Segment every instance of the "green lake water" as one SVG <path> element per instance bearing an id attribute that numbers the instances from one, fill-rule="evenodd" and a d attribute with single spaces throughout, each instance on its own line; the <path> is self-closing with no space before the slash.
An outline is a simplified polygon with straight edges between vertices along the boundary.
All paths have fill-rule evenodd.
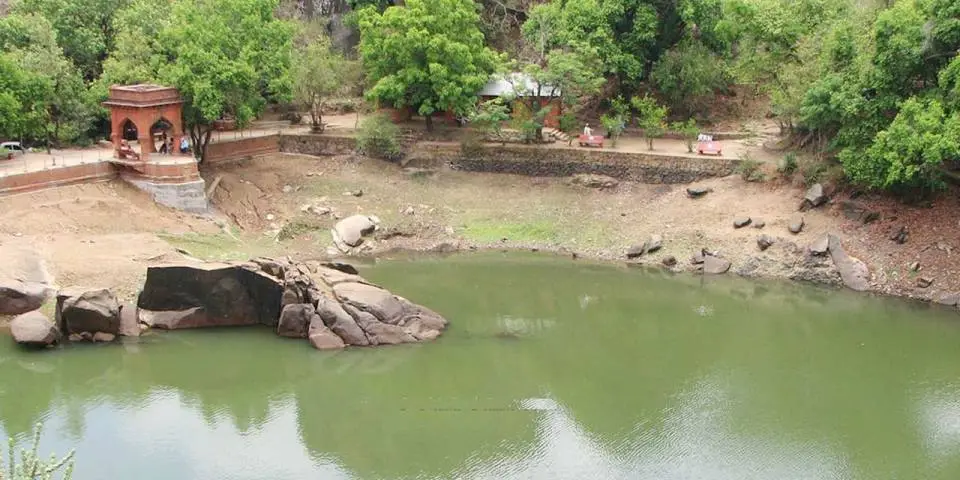
<path id="1" fill-rule="evenodd" d="M 77 450 L 76 480 L 309 479 L 625 479 L 682 480 L 960 479 L 960 315 L 942 309 L 793 284 L 749 282 L 733 278 L 678 276 L 549 258 L 492 254 L 388 261 L 361 270 L 367 278 L 449 317 L 452 327 L 435 343 L 329 353 L 313 351 L 305 341 L 283 340 L 260 328 L 174 332 L 152 335 L 135 344 L 82 346 L 43 352 L 24 352 L 7 339 L 0 342 L 0 433 L 25 442 L 34 423 L 44 421 L 42 452 Z"/>

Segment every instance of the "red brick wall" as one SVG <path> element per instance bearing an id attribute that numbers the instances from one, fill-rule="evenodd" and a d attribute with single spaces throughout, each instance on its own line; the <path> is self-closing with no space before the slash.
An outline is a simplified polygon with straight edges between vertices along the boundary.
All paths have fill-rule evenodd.
<path id="1" fill-rule="evenodd" d="M 0 177 L 0 195 L 29 192 L 54 187 L 80 183 L 86 183 L 109 180 L 117 177 L 117 171 L 114 166 L 106 162 L 100 162 L 33 172 L 16 175 L 12 175 Z"/>
<path id="2" fill-rule="evenodd" d="M 270 135 L 266 136 L 245 138 L 238 138 L 234 140 L 227 140 L 209 144 L 207 148 L 206 156 L 204 161 L 209 164 L 226 161 L 238 160 L 255 156 L 277 153 L 280 151 L 279 144 L 279 135 Z"/>

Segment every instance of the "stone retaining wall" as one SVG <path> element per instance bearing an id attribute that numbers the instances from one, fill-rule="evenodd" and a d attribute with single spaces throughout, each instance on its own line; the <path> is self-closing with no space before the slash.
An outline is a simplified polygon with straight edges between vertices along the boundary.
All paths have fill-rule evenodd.
<path id="1" fill-rule="evenodd" d="M 661 155 L 653 153 L 626 152 L 608 149 L 565 148 L 518 145 L 481 145 L 466 154 L 462 152 L 460 144 L 444 142 L 419 142 L 412 147 L 403 162 L 404 166 L 427 168 L 440 168 L 446 166 L 459 170 L 468 171 L 517 174 L 531 176 L 568 176 L 579 173 L 603 174 L 617 178 L 645 183 L 690 183 L 704 178 L 731 175 L 740 161 L 735 159 L 686 155 Z M 355 151 L 355 138 L 326 135 L 283 135 L 280 140 L 281 152 L 320 156 L 345 154 Z"/>

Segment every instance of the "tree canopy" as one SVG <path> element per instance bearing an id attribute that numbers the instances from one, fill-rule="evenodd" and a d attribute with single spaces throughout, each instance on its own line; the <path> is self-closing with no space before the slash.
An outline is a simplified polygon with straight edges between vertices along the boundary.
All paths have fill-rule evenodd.
<path id="1" fill-rule="evenodd" d="M 487 83 L 498 62 L 498 56 L 485 45 L 476 4 L 471 0 L 409 0 L 402 6 L 392 6 L 381 12 L 371 7 L 359 11 L 359 26 L 361 34 L 360 54 L 367 77 L 372 85 L 367 94 L 368 98 L 381 104 L 398 108 L 409 107 L 427 119 L 428 129 L 432 124 L 430 118 L 435 112 L 450 111 L 462 115 L 468 114 L 475 106 L 478 91 Z"/>

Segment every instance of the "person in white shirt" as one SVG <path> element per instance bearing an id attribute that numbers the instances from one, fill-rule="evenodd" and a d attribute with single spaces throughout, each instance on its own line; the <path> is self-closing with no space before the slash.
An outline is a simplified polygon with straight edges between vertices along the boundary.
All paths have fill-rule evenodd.
<path id="1" fill-rule="evenodd" d="M 589 124 L 586 124 L 583 130 L 583 135 L 588 137 L 592 137 L 592 130 L 589 126 Z"/>

